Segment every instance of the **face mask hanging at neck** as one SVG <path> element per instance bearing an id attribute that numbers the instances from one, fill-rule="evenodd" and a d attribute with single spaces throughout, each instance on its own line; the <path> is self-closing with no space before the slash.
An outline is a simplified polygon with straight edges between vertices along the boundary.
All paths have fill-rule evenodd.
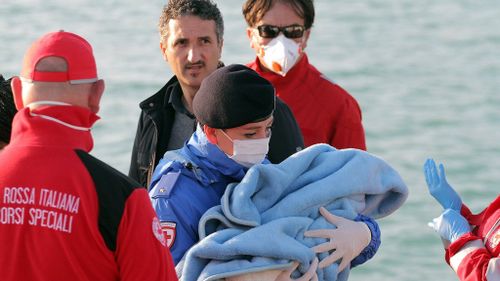
<path id="1" fill-rule="evenodd" d="M 267 155 L 269 147 L 269 143 L 270 137 L 262 138 L 258 139 L 236 140 L 231 139 L 223 130 L 221 130 L 224 135 L 233 143 L 233 155 L 227 155 L 231 159 L 243 166 L 249 168 L 254 165 L 262 163 Z"/>
<path id="2" fill-rule="evenodd" d="M 291 68 L 295 65 L 298 60 L 301 51 L 300 44 L 291 39 L 286 38 L 282 33 L 275 38 L 270 41 L 267 45 L 262 46 L 262 50 L 263 54 L 261 58 L 266 67 L 272 71 L 280 75 L 285 76 Z"/>
<path id="3" fill-rule="evenodd" d="M 89 131 L 92 129 L 91 128 L 73 125 L 65 122 L 54 117 L 42 114 L 34 113 L 31 109 L 29 114 L 33 117 L 39 117 L 47 120 L 52 121 L 75 130 L 84 131 Z M 27 105 L 27 107 L 31 107 L 32 108 L 36 106 L 46 105 L 49 106 L 70 106 L 72 105 L 67 103 L 56 101 L 36 101 L 38 102 L 33 102 Z"/>

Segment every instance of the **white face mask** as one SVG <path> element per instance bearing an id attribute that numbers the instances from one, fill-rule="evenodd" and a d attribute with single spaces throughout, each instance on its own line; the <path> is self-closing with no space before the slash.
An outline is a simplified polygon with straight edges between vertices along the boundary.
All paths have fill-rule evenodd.
<path id="1" fill-rule="evenodd" d="M 221 131 L 233 144 L 233 155 L 228 155 L 228 157 L 243 166 L 249 168 L 254 165 L 262 163 L 268 153 L 270 137 L 262 138 L 258 139 L 236 140 L 231 139 L 222 129 Z"/>
<path id="2" fill-rule="evenodd" d="M 296 64 L 300 55 L 300 44 L 291 39 L 287 38 L 282 34 L 279 34 L 276 38 L 272 39 L 267 45 L 262 46 L 262 50 L 263 54 L 261 58 L 266 67 L 272 71 L 283 76 Z"/>

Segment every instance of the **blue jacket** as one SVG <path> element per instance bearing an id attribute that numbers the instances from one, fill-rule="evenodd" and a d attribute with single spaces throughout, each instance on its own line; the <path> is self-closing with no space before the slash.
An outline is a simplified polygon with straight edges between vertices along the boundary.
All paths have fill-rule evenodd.
<path id="1" fill-rule="evenodd" d="M 160 220 L 163 230 L 167 234 L 167 238 L 172 255 L 176 264 L 181 260 L 185 252 L 199 240 L 198 233 L 198 222 L 205 211 L 214 206 L 218 205 L 227 185 L 233 182 L 239 182 L 245 174 L 247 169 L 226 156 L 219 148 L 208 141 L 205 135 L 198 126 L 197 130 L 183 147 L 177 151 L 167 152 L 156 168 L 153 175 L 149 193 L 154 207 Z"/>
<path id="2" fill-rule="evenodd" d="M 380 218 L 391 214 L 403 204 L 408 195 L 408 190 L 399 174 L 383 160 L 366 152 L 355 149 L 337 150 L 327 144 L 318 144 L 307 148 L 291 156 L 280 164 L 256 165 L 250 168 L 241 182 L 229 184 L 221 200 L 221 205 L 211 208 L 202 217 L 199 226 L 200 241 L 190 249 L 186 255 L 181 280 L 216 280 L 245 273 L 290 267 L 291 261 L 299 261 L 300 265 L 294 277 L 306 271 L 316 254 L 310 248 L 327 241 L 322 238 L 305 238 L 303 232 L 312 229 L 336 228 L 319 214 L 318 209 L 323 206 L 338 216 L 354 219 L 361 214 L 375 218 Z M 349 273 L 349 267 L 339 273 L 337 264 L 333 264 L 325 268 L 317 270 L 318 279 L 333 281 L 347 280 Z M 320 260 L 326 257 L 326 253 L 320 253 Z M 179 265 L 175 268 L 179 274 Z"/>
<path id="3" fill-rule="evenodd" d="M 226 156 L 218 147 L 210 143 L 199 127 L 184 147 L 178 150 L 167 152 L 156 168 L 154 172 L 150 189 L 150 196 L 167 238 L 172 255 L 176 265 L 182 259 L 187 250 L 199 241 L 198 224 L 202 216 L 208 209 L 221 204 L 221 199 L 228 184 L 242 181 L 247 169 Z M 380 232 L 377 224 L 373 219 L 359 215 L 354 220 L 365 221 L 372 233 L 372 240 L 370 244 L 353 262 L 353 266 L 363 263 L 374 255 L 380 244 Z M 269 160 L 264 160 L 263 164 L 268 164 Z"/>

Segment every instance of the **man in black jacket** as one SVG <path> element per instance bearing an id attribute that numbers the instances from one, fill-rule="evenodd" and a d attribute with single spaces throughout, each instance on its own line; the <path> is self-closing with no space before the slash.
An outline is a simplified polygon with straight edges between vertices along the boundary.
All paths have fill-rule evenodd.
<path id="1" fill-rule="evenodd" d="M 160 45 L 164 58 L 169 64 L 175 76 L 170 79 L 165 86 L 152 96 L 140 103 L 141 113 L 133 148 L 129 176 L 137 180 L 143 185 L 148 187 L 154 169 L 166 151 L 180 148 L 195 130 L 196 124 L 192 109 L 192 101 L 200 86 L 202 80 L 221 65 L 220 59 L 223 45 L 223 20 L 220 12 L 215 3 L 210 0 L 182 0 L 170 2 L 164 7 L 159 21 Z M 270 141 L 270 149 L 267 158 L 273 163 L 279 163 L 290 155 L 304 147 L 302 135 L 294 117 L 288 106 L 278 99 L 276 105 L 274 116 L 273 134 Z"/>

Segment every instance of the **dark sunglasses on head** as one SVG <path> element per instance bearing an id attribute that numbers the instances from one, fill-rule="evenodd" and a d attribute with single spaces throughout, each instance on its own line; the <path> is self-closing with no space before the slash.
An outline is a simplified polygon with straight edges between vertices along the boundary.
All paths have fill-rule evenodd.
<path id="1" fill-rule="evenodd" d="M 293 25 L 281 27 L 270 25 L 261 25 L 257 27 L 257 29 L 260 37 L 265 38 L 274 38 L 278 36 L 281 31 L 283 33 L 285 37 L 293 39 L 302 37 L 305 29 L 305 27 L 300 25 Z"/>

